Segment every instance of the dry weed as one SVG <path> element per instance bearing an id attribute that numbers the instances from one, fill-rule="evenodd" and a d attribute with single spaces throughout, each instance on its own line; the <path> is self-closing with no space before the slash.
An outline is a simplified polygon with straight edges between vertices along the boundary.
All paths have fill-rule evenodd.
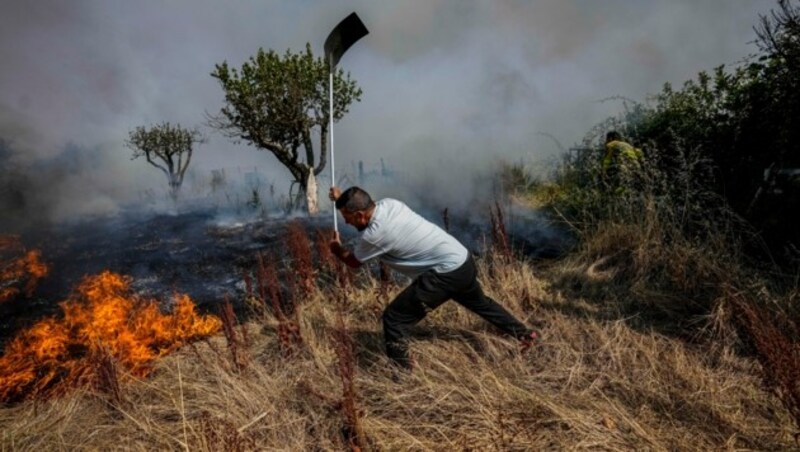
<path id="1" fill-rule="evenodd" d="M 294 220 L 288 225 L 284 241 L 288 250 L 291 261 L 289 276 L 289 280 L 296 288 L 290 292 L 299 294 L 299 299 L 307 296 L 316 289 L 316 271 L 314 266 L 311 245 L 302 222 L 299 220 Z"/>

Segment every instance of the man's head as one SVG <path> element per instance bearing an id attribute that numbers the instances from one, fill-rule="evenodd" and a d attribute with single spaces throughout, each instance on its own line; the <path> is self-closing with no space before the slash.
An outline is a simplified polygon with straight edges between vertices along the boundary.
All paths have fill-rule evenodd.
<path id="1" fill-rule="evenodd" d="M 621 140 L 621 135 L 616 131 L 609 131 L 606 135 L 606 143 L 608 143 L 612 141 L 617 141 Z"/>
<path id="2" fill-rule="evenodd" d="M 354 186 L 344 191 L 336 201 L 336 208 L 341 211 L 346 223 L 356 227 L 359 231 L 363 231 L 369 223 L 375 204 L 367 192 L 358 187 Z"/>

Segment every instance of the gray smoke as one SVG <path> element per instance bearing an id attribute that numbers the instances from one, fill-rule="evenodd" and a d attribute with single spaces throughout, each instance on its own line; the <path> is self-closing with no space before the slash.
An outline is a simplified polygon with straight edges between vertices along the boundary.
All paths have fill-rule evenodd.
<path id="1" fill-rule="evenodd" d="M 534 1 L 422 0 L 396 2 L 367 0 L 286 2 L 277 0 L 220 2 L 207 0 L 125 2 L 120 0 L 35 1 L 6 0 L 0 18 L 0 151 L 2 227 L 30 220 L 57 220 L 109 213 L 166 196 L 164 176 L 140 160 L 132 161 L 122 142 L 133 127 L 168 121 L 189 127 L 203 125 L 206 113 L 220 110 L 222 91 L 209 74 L 215 64 L 225 60 L 237 66 L 260 47 L 301 50 L 307 41 L 318 52 L 329 30 L 350 12 L 357 11 L 371 33 L 348 52 L 340 63 L 364 88 L 363 99 L 335 129 L 338 173 L 356 180 L 358 160 L 369 171 L 379 171 L 380 161 L 404 183 L 373 187 L 375 195 L 437 200 L 440 205 L 464 204 L 491 189 L 488 172 L 498 159 L 527 164 L 553 157 L 559 149 L 541 131 L 568 145 L 576 143 L 591 126 L 619 110 L 619 103 L 597 101 L 614 95 L 640 100 L 659 90 L 664 82 L 676 84 L 721 64 L 733 65 L 754 51 L 752 25 L 776 3 L 772 0 L 679 0 L 666 2 L 559 0 Z M 212 170 L 227 169 L 228 180 L 253 171 L 263 175 L 262 190 L 271 185 L 280 194 L 288 189 L 289 176 L 272 156 L 213 134 L 209 142 L 198 148 L 192 165 L 193 195 L 204 196 Z"/>

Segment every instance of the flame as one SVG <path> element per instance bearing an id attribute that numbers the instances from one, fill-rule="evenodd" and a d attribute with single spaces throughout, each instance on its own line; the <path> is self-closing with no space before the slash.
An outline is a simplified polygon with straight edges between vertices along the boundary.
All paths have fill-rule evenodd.
<path id="1" fill-rule="evenodd" d="M 8 301 L 23 293 L 27 296 L 31 296 L 39 280 L 48 274 L 48 268 L 41 261 L 41 256 L 39 250 L 24 251 L 18 236 L 10 235 L 0 235 L 0 302 Z"/>
<path id="2" fill-rule="evenodd" d="M 22 331 L 6 345 L 4 355 L 0 357 L 0 401 L 6 402 L 39 395 L 53 395 L 63 393 L 66 389 L 91 385 L 96 379 L 98 357 L 109 356 L 132 376 L 143 377 L 149 373 L 155 360 L 191 341 L 212 335 L 221 329 L 221 321 L 215 316 L 201 316 L 196 313 L 194 302 L 186 295 L 177 293 L 172 314 L 161 314 L 157 300 L 138 298 L 130 289 L 131 278 L 106 271 L 98 275 L 86 277 L 79 285 L 75 294 L 60 304 L 64 318 L 47 318 Z"/>

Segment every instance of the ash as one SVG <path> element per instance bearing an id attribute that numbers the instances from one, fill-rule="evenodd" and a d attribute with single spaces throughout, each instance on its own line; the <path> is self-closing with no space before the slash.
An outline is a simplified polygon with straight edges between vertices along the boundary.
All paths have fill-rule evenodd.
<path id="1" fill-rule="evenodd" d="M 43 259 L 51 273 L 40 282 L 32 299 L 0 303 L 0 339 L 6 339 L 15 331 L 43 317 L 59 313 L 58 302 L 63 301 L 84 277 L 109 270 L 132 278 L 132 287 L 139 295 L 160 299 L 168 310 L 175 292 L 188 294 L 201 311 L 216 311 L 216 307 L 227 295 L 233 302 L 243 289 L 243 273 L 255 265 L 257 253 L 278 250 L 291 217 L 244 217 L 222 216 L 213 209 L 200 209 L 173 214 L 131 213 L 27 230 L 21 234 L 25 247 L 41 249 Z M 331 218 L 302 219 L 310 237 L 314 237 L 317 229 L 331 229 Z"/>
<path id="2" fill-rule="evenodd" d="M 226 296 L 235 304 L 244 290 L 243 275 L 254 267 L 259 252 L 280 258 L 284 256 L 282 240 L 289 222 L 299 218 L 313 241 L 317 231 L 332 231 L 331 212 L 323 212 L 314 218 L 276 214 L 250 217 L 224 213 L 212 208 L 196 208 L 172 214 L 132 212 L 55 226 L 33 228 L 21 234 L 26 247 L 40 249 L 51 274 L 39 283 L 33 298 L 0 304 L 0 343 L 18 330 L 41 318 L 59 312 L 58 302 L 63 301 L 84 277 L 109 270 L 132 278 L 132 288 L 140 295 L 160 300 L 169 309 L 174 292 L 187 293 L 202 311 L 215 311 Z M 541 214 L 511 209 L 506 217 L 511 245 L 524 255 L 535 259 L 558 255 L 571 244 L 567 234 L 551 225 Z M 476 254 L 484 253 L 487 245 L 488 215 L 479 215 L 473 211 L 450 213 L 448 220 L 450 232 Z M 430 221 L 444 227 L 443 209 L 413 207 Z M 344 242 L 352 241 L 357 236 L 354 229 L 340 221 L 339 228 Z"/>

